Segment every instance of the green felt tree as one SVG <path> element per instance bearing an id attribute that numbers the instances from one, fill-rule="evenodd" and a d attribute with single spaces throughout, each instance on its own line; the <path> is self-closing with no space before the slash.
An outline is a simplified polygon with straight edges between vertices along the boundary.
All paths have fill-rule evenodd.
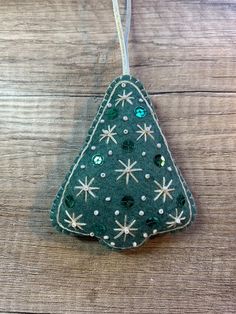
<path id="1" fill-rule="evenodd" d="M 148 95 L 140 82 L 130 75 L 123 75 L 115 80 L 109 87 L 90 129 L 84 145 L 79 155 L 67 176 L 54 201 L 51 211 L 52 224 L 61 231 L 79 235 L 95 237 L 110 248 L 125 249 L 140 246 L 151 236 L 182 229 L 189 225 L 194 218 L 196 210 L 193 198 L 186 184 L 174 162 L 166 141 L 160 128 Z"/>

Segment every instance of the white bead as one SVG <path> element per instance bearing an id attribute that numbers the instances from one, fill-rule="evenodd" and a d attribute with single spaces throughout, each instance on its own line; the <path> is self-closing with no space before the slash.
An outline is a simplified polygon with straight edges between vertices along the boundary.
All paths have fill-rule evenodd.
<path id="1" fill-rule="evenodd" d="M 124 121 L 128 121 L 128 117 L 126 116 L 124 116 L 123 119 Z"/>
<path id="2" fill-rule="evenodd" d="M 116 217 L 117 216 L 119 215 L 119 211 L 117 209 L 115 212 Z"/>
<path id="3" fill-rule="evenodd" d="M 157 145 L 157 148 L 161 148 L 161 144 L 159 142 Z"/>
<path id="4" fill-rule="evenodd" d="M 130 132 L 126 129 L 124 129 L 123 133 L 126 134 L 128 134 Z"/>
<path id="5" fill-rule="evenodd" d="M 141 195 L 141 200 L 144 201 L 146 201 L 146 196 L 144 194 L 142 197 Z"/>
<path id="6" fill-rule="evenodd" d="M 104 123 L 105 121 L 106 120 L 102 119 L 101 118 L 100 123 Z"/>
<path id="7" fill-rule="evenodd" d="M 111 197 L 106 197 L 105 200 L 106 201 L 108 202 L 111 201 Z"/>
<path id="8" fill-rule="evenodd" d="M 94 237 L 94 233 L 92 231 L 90 234 L 91 237 Z"/>
<path id="9" fill-rule="evenodd" d="M 74 220 L 71 225 L 72 225 L 73 228 L 76 228 L 77 226 L 76 222 Z"/>
<path id="10" fill-rule="evenodd" d="M 147 233 L 143 233 L 143 237 L 146 238 L 148 237 L 148 234 Z"/>
<path id="11" fill-rule="evenodd" d="M 169 170 L 167 171 L 172 171 L 172 168 L 170 167 L 166 168 Z"/>
<path id="12" fill-rule="evenodd" d="M 127 84 L 123 83 L 121 85 L 123 88 L 127 86 L 125 85 Z"/>
<path id="13" fill-rule="evenodd" d="M 81 165 L 80 168 L 83 169 L 85 168 L 85 165 Z"/>
<path id="14" fill-rule="evenodd" d="M 136 247 L 137 245 L 137 243 L 135 242 L 133 242 L 133 247 Z"/>
<path id="15" fill-rule="evenodd" d="M 101 173 L 100 175 L 102 178 L 106 177 L 106 174 L 105 173 Z"/>
<path id="16" fill-rule="evenodd" d="M 158 230 L 156 229 L 154 229 L 153 232 L 153 234 L 157 234 Z"/>
<path id="17" fill-rule="evenodd" d="M 164 212 L 164 210 L 163 209 L 159 209 L 159 214 L 163 214 Z"/>
<path id="18" fill-rule="evenodd" d="M 150 174 L 145 174 L 145 178 L 148 179 L 150 179 Z"/>
<path id="19" fill-rule="evenodd" d="M 113 154 L 112 150 L 109 150 L 108 153 L 109 156 L 112 156 Z"/>
<path id="20" fill-rule="evenodd" d="M 97 210 L 96 211 L 95 209 L 94 214 L 96 217 L 99 213 L 99 211 Z"/>
<path id="21" fill-rule="evenodd" d="M 112 107 L 112 104 L 110 103 L 108 103 L 107 107 L 110 108 Z"/>
<path id="22" fill-rule="evenodd" d="M 109 236 L 105 235 L 103 238 L 106 240 L 110 239 L 109 238 Z"/>
<path id="23" fill-rule="evenodd" d="M 140 97 L 139 102 L 143 102 L 143 99 L 141 98 Z"/>
<path id="24" fill-rule="evenodd" d="M 146 156 L 146 152 L 142 152 L 142 155 L 143 157 Z"/>
<path id="25" fill-rule="evenodd" d="M 140 210 L 142 211 L 139 211 L 139 215 L 142 216 L 144 215 L 144 211 Z"/>
<path id="26" fill-rule="evenodd" d="M 91 149 L 92 150 L 96 150 L 96 146 L 92 146 Z"/>
<path id="27" fill-rule="evenodd" d="M 114 242 L 110 242 L 111 247 L 112 246 L 115 246 L 115 243 Z"/>

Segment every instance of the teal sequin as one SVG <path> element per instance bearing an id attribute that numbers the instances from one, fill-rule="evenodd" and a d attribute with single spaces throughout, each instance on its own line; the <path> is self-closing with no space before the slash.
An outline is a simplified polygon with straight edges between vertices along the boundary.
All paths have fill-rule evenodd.
<path id="1" fill-rule="evenodd" d="M 144 108 L 145 107 L 139 106 L 135 108 L 134 112 L 136 116 L 136 117 L 141 118 L 145 117 L 147 113 L 146 109 Z"/>

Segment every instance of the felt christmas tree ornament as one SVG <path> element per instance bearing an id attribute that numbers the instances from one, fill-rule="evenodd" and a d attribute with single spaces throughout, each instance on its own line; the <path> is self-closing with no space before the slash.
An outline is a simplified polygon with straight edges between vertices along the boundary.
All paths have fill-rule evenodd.
<path id="1" fill-rule="evenodd" d="M 193 221 L 196 211 L 194 200 L 181 174 L 174 161 L 165 138 L 162 132 L 151 102 L 141 82 L 129 74 L 128 47 L 128 37 L 130 25 L 131 7 L 131 1 L 127 1 L 127 12 L 125 37 L 122 28 L 117 0 L 113 0 L 114 13 L 120 42 L 123 66 L 123 75 L 114 80 L 109 86 L 90 129 L 84 144 L 57 194 L 52 207 L 50 216 L 53 225 L 60 231 L 81 236 L 95 237 L 102 243 L 113 249 L 126 249 L 140 246 L 151 236 L 183 229 Z"/>

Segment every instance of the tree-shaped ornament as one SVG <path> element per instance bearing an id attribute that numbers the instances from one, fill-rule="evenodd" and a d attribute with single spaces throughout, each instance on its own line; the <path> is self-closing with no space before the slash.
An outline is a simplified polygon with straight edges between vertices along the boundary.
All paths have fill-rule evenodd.
<path id="1" fill-rule="evenodd" d="M 151 236 L 183 229 L 191 223 L 194 218 L 196 210 L 194 200 L 184 180 L 174 162 L 165 138 L 162 132 L 149 97 L 141 82 L 129 74 L 127 41 L 130 23 L 131 1 L 127 1 L 127 17 L 125 38 L 122 31 L 117 0 L 113 0 L 113 5 L 120 42 L 123 60 L 123 75 L 114 80 L 109 86 L 86 138 L 84 145 L 64 181 L 53 203 L 51 211 L 51 220 L 53 225 L 61 231 L 81 236 L 88 236 L 97 238 L 103 244 L 115 249 L 126 249 L 140 246 Z"/>

